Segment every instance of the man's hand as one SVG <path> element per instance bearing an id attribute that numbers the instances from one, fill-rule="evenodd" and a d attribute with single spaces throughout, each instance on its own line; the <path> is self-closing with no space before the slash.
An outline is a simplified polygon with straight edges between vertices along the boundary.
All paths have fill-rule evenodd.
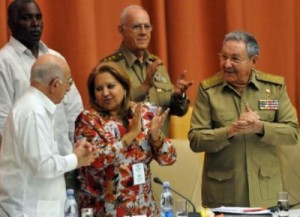
<path id="1" fill-rule="evenodd" d="M 157 70 L 158 66 L 162 65 L 162 61 L 160 59 L 156 59 L 149 67 L 147 71 L 146 77 L 143 84 L 144 86 L 148 87 L 148 89 L 153 86 L 153 79 L 154 75 Z"/>
<path id="2" fill-rule="evenodd" d="M 129 125 L 129 129 L 128 131 L 122 138 L 123 145 L 128 146 L 131 144 L 141 131 L 142 129 L 142 108 L 141 103 L 137 103 L 139 104 L 135 104 L 131 105 L 133 110 L 133 115 L 134 113 L 132 120 Z"/>
<path id="3" fill-rule="evenodd" d="M 249 105 L 250 104 L 246 104 L 244 112 L 241 114 L 240 118 L 231 125 L 228 131 L 228 138 L 229 138 L 235 135 L 240 134 L 261 133 L 259 134 L 263 133 L 264 129 L 263 123 L 260 119 L 259 115 L 254 110 L 253 112 Z"/>
<path id="4" fill-rule="evenodd" d="M 79 168 L 83 166 L 89 166 L 95 159 L 98 155 L 99 150 L 97 149 L 95 144 L 90 143 L 86 141 L 86 138 L 83 138 L 81 141 L 77 142 L 74 146 L 74 154 L 77 156 L 78 162 L 77 168 Z"/>
<path id="5" fill-rule="evenodd" d="M 177 96 L 181 97 L 186 91 L 193 83 L 193 81 L 189 81 L 185 79 L 187 72 L 187 70 L 184 70 L 181 74 L 179 79 L 177 80 L 175 88 L 175 91 L 174 91 Z"/>

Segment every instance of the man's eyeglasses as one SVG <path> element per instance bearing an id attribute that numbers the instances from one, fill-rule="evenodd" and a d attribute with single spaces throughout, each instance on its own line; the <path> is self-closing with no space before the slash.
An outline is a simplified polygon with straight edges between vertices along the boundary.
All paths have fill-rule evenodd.
<path id="1" fill-rule="evenodd" d="M 74 82 L 72 78 L 73 77 L 69 77 L 69 78 L 65 80 L 65 83 L 66 81 L 70 88 L 72 86 Z M 59 80 L 62 85 L 64 82 L 64 80 L 63 82 L 60 78 Z"/>
<path id="2" fill-rule="evenodd" d="M 57 77 L 53 78 L 49 83 L 50 84 L 56 79 L 60 80 L 59 81 L 59 83 L 64 84 L 62 83 L 67 82 L 70 87 L 72 86 L 74 82 L 72 78 L 73 77 L 70 77 L 65 80 L 64 81 Z"/>
<path id="3" fill-rule="evenodd" d="M 68 85 L 71 87 L 72 86 L 74 82 L 72 78 L 73 77 L 69 77 L 67 80 Z"/>
<path id="4" fill-rule="evenodd" d="M 127 26 L 131 28 L 134 32 L 139 32 L 143 30 L 146 32 L 151 32 L 153 28 L 151 24 L 147 23 L 143 24 L 138 23 L 138 24 L 127 25 L 123 24 L 122 26 Z"/>

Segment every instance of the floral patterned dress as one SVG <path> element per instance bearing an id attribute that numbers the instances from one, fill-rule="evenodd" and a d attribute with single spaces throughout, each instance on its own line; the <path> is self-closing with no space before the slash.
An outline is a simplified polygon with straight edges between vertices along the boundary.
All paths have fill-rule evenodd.
<path id="1" fill-rule="evenodd" d="M 159 216 L 159 210 L 154 197 L 151 187 L 151 179 L 150 164 L 153 159 L 157 161 L 160 165 L 170 165 L 174 163 L 176 159 L 176 152 L 174 147 L 167 138 L 164 138 L 164 144 L 158 149 L 149 139 L 149 131 L 150 121 L 154 115 L 150 110 L 147 105 L 143 105 L 142 110 L 142 131 L 132 143 L 127 147 L 121 142 L 121 138 L 127 131 L 122 122 L 114 117 L 102 117 L 93 109 L 83 111 L 78 117 L 76 121 L 75 139 L 79 141 L 83 137 L 87 137 L 88 141 L 93 141 L 100 149 L 99 155 L 91 166 L 81 168 L 79 171 L 79 180 L 80 184 L 79 197 L 79 208 L 93 208 L 96 217 L 105 216 L 122 216 L 131 214 L 136 215 Z M 140 162 L 143 166 L 145 177 L 145 183 L 134 185 L 132 166 Z"/>

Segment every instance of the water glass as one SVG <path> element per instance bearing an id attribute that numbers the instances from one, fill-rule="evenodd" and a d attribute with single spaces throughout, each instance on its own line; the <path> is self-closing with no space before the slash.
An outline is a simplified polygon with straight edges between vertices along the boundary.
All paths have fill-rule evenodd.
<path id="1" fill-rule="evenodd" d="M 278 216 L 281 217 L 288 217 L 289 215 L 289 207 L 288 196 L 288 192 L 278 192 L 278 206 L 277 204 L 278 210 Z"/>
<path id="2" fill-rule="evenodd" d="M 176 200 L 175 201 L 175 205 L 176 217 L 186 217 L 188 216 L 187 211 L 187 201 L 184 199 L 178 199 Z"/>

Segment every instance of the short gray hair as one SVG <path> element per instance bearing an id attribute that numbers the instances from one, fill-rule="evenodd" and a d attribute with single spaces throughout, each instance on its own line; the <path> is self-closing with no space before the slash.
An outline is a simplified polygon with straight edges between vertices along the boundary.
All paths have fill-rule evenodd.
<path id="1" fill-rule="evenodd" d="M 246 50 L 249 58 L 253 57 L 255 55 L 259 55 L 259 46 L 257 41 L 255 38 L 255 37 L 248 33 L 241 31 L 234 31 L 225 35 L 225 37 L 223 41 L 223 45 L 224 44 L 229 41 L 243 41 L 246 45 Z"/>

